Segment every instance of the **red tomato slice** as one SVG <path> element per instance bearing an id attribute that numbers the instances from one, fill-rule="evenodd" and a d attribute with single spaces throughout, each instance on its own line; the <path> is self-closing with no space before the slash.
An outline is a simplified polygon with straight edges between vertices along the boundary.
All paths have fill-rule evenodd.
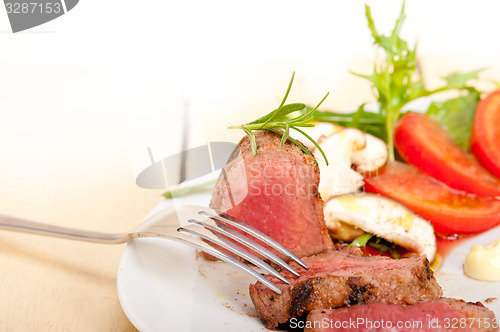
<path id="1" fill-rule="evenodd" d="M 472 155 L 465 152 L 435 119 L 421 114 L 409 113 L 402 117 L 395 131 L 395 144 L 402 158 L 422 171 L 453 188 L 482 196 L 500 196 L 500 181 L 493 176 L 485 169 L 480 164 Z"/>
<path id="2" fill-rule="evenodd" d="M 482 165 L 494 175 L 500 178 L 500 89 L 491 93 L 478 104 L 472 129 L 471 138 L 471 151 L 476 157 Z"/>
<path id="3" fill-rule="evenodd" d="M 441 235 L 468 234 L 482 232 L 500 224 L 500 199 L 472 195 L 453 189 L 423 173 L 411 166 L 398 162 L 390 162 L 378 175 L 365 178 L 365 190 L 369 192 L 378 193 L 398 201 L 407 206 L 416 213 L 433 223 L 436 234 Z"/>

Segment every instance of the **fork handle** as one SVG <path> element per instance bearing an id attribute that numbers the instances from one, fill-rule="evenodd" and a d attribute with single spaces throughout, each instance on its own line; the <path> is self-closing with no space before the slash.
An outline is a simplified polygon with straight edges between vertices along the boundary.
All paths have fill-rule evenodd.
<path id="1" fill-rule="evenodd" d="M 70 228 L 31 221 L 15 217 L 3 215 L 0 214 L 0 229 L 16 231 L 49 236 L 67 239 L 106 244 L 116 244 L 128 242 L 130 239 L 130 234 L 107 233 L 90 231 Z"/>

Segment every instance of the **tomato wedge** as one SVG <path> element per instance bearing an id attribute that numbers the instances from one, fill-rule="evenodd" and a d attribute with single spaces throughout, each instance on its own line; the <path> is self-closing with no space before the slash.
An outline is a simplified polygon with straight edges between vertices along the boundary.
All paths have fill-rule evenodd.
<path id="1" fill-rule="evenodd" d="M 477 107 L 471 135 L 471 151 L 483 166 L 495 176 L 500 178 L 500 90 L 496 90 L 480 101 Z"/>
<path id="2" fill-rule="evenodd" d="M 378 175 L 365 178 L 365 191 L 369 192 L 378 193 L 398 201 L 407 206 L 416 213 L 433 223 L 436 234 L 441 235 L 468 234 L 482 232 L 500 224 L 500 199 L 477 196 L 455 190 L 423 173 L 412 166 L 399 162 L 389 162 Z"/>
<path id="3" fill-rule="evenodd" d="M 395 145 L 402 158 L 422 171 L 453 188 L 477 195 L 484 196 L 500 196 L 500 180 L 496 178 L 480 165 L 478 161 L 472 155 L 465 152 L 436 120 L 428 116 L 414 113 L 408 113 L 402 117 L 395 131 Z"/>

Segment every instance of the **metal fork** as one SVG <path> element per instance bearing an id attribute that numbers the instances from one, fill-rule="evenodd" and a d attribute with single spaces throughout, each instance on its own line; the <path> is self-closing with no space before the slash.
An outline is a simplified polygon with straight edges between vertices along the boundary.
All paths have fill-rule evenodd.
<path id="1" fill-rule="evenodd" d="M 294 269 L 276 255 L 243 233 L 248 234 L 259 241 L 276 250 L 306 269 L 308 268 L 300 259 L 273 239 L 245 223 L 228 215 L 210 208 L 188 205 L 167 208 L 147 218 L 144 223 L 137 228 L 131 233 L 104 233 L 70 228 L 30 221 L 10 216 L 0 215 L 0 229 L 18 231 L 69 239 L 106 244 L 117 244 L 124 243 L 136 238 L 149 237 L 159 237 L 174 240 L 191 246 L 218 258 L 238 268 L 261 282 L 277 293 L 281 294 L 281 289 L 264 277 L 253 268 L 232 256 L 229 252 L 260 268 L 285 283 L 290 283 L 287 279 L 260 258 L 248 251 L 245 247 L 250 249 L 280 267 L 298 277 L 299 275 Z M 219 248 L 224 248 L 227 252 Z"/>

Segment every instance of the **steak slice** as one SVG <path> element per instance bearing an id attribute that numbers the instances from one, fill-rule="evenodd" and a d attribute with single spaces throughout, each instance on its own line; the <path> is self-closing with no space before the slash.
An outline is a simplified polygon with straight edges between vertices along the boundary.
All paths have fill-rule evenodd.
<path id="1" fill-rule="evenodd" d="M 257 155 L 253 155 L 249 139 L 245 136 L 234 150 L 216 183 L 211 201 L 210 207 L 228 214 L 245 222 L 261 231 L 275 240 L 299 257 L 307 256 L 319 253 L 333 246 L 325 225 L 323 211 L 323 202 L 318 192 L 319 178 L 319 169 L 313 157 L 307 154 L 288 140 L 281 147 L 281 135 L 272 132 L 259 131 L 255 133 L 257 145 Z M 275 252 L 281 258 L 285 260 L 284 256 Z"/>
<path id="2" fill-rule="evenodd" d="M 333 309 L 315 309 L 308 316 L 304 331 L 311 332 L 344 331 L 365 331 L 369 330 L 386 331 L 454 331 L 458 330 L 467 331 L 499 331 L 493 313 L 479 302 L 472 303 L 450 298 L 442 298 L 437 300 L 426 301 L 411 305 L 404 305 L 381 303 L 372 303 L 364 305 L 357 305 Z"/>
<path id="3" fill-rule="evenodd" d="M 285 271 L 281 272 L 291 283 L 287 285 L 272 277 L 267 277 L 282 290 L 282 294 L 278 295 L 259 282 L 250 285 L 250 294 L 253 302 L 264 325 L 269 328 L 275 328 L 281 323 L 285 323 L 290 318 L 304 316 L 312 310 L 317 309 L 343 307 L 341 306 L 377 302 L 400 304 L 413 304 L 428 299 L 438 299 L 442 294 L 442 290 L 436 280 L 425 256 L 413 256 L 396 260 L 391 258 L 378 256 L 363 256 L 358 248 L 330 250 L 320 254 L 302 259 L 308 266 L 310 270 L 305 270 L 293 263 L 290 264 L 301 274 L 297 279 Z"/>

